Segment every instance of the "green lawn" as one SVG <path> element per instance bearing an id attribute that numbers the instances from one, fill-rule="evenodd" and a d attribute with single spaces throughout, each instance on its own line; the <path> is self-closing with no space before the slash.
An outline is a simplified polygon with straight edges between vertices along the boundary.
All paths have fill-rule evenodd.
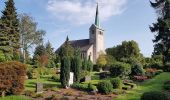
<path id="1" fill-rule="evenodd" d="M 35 91 L 35 87 L 37 82 L 42 82 L 44 86 L 44 89 L 51 88 L 55 88 L 60 87 L 61 83 L 60 85 L 60 82 L 56 82 L 52 80 L 50 80 L 50 77 L 52 76 L 46 76 L 40 79 L 41 80 L 33 79 L 29 79 L 25 81 L 25 90 L 30 90 Z"/>
<path id="2" fill-rule="evenodd" d="M 22 96 L 9 96 L 5 97 L 0 97 L 0 100 L 31 100 L 27 98 L 28 97 Z"/>
<path id="3" fill-rule="evenodd" d="M 170 73 L 161 73 L 161 74 L 152 79 L 145 82 L 137 86 L 137 88 L 132 90 L 127 91 L 127 93 L 125 94 L 120 95 L 114 100 L 140 100 L 140 98 L 142 94 L 143 93 L 147 91 L 161 91 L 162 89 L 163 83 L 168 80 L 170 80 Z"/>

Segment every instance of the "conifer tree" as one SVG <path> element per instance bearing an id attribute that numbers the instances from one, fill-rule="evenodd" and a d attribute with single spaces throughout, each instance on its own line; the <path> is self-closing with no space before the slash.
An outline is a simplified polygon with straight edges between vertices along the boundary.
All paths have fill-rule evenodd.
<path id="1" fill-rule="evenodd" d="M 47 67 L 55 67 L 55 62 L 54 62 L 56 57 L 54 51 L 53 53 L 53 49 L 50 42 L 48 40 L 48 43 L 46 45 L 46 52 L 48 56 L 49 60 Z"/>
<path id="2" fill-rule="evenodd" d="M 71 66 L 72 70 L 74 73 L 74 82 L 79 83 L 80 82 L 80 78 L 81 74 L 80 76 L 81 72 L 82 63 L 80 55 L 80 50 L 78 49 L 77 48 L 74 52 L 74 56 L 71 63 L 72 65 Z"/>
<path id="3" fill-rule="evenodd" d="M 169 60 L 170 62 L 170 56 L 169 58 L 170 54 L 170 0 L 155 0 L 155 2 L 150 2 L 152 7 L 157 11 L 158 17 L 157 22 L 152 24 L 154 25 L 150 27 L 151 32 L 157 33 L 155 35 L 155 39 L 152 41 L 155 43 L 154 54 L 159 54 L 163 55 L 163 59 L 162 60 L 164 64 L 165 65 Z"/>
<path id="4" fill-rule="evenodd" d="M 61 70 L 60 68 L 61 71 L 60 76 L 60 80 L 63 87 L 66 88 L 69 86 L 70 73 L 70 69 L 71 63 L 70 62 L 70 58 L 65 56 L 65 57 L 62 58 L 61 63 Z"/>
<path id="5" fill-rule="evenodd" d="M 14 1 L 12 0 L 8 0 L 4 3 L 6 4 L 5 9 L 6 10 L 2 11 L 2 16 L 1 18 L 3 29 L 4 30 L 6 31 L 3 31 L 6 36 L 7 33 L 8 38 L 9 46 L 12 47 L 12 51 L 11 53 L 16 56 L 17 55 L 19 56 L 20 41 L 19 26 L 19 21 L 17 17 L 17 14 L 16 9 L 14 5 Z"/>

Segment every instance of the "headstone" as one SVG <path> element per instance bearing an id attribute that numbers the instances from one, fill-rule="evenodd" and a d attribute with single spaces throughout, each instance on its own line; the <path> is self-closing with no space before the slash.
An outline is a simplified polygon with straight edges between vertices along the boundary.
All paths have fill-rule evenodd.
<path id="1" fill-rule="evenodd" d="M 43 91 L 43 83 L 36 83 L 36 92 L 38 93 L 42 93 Z"/>
<path id="2" fill-rule="evenodd" d="M 73 84 L 74 73 L 72 72 L 70 72 L 70 77 L 69 82 L 69 86 Z"/>

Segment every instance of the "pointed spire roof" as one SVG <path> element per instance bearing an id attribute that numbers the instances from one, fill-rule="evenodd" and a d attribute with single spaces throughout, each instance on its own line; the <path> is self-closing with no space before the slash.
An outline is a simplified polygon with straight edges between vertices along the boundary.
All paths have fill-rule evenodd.
<path id="1" fill-rule="evenodd" d="M 100 27 L 99 14 L 98 8 L 98 4 L 97 2 L 96 12 L 95 21 L 95 25 L 99 28 Z"/>
<path id="2" fill-rule="evenodd" d="M 69 41 L 69 38 L 67 34 L 66 41 Z"/>

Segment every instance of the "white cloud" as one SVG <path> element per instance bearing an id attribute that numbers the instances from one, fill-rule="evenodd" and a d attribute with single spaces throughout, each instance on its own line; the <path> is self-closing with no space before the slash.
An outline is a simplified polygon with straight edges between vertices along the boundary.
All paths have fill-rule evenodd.
<path id="1" fill-rule="evenodd" d="M 124 10 L 125 5 L 127 0 L 49 0 L 47 6 L 47 10 L 57 18 L 57 19 L 66 20 L 75 24 L 83 24 L 92 23 L 94 19 L 95 15 L 96 6 L 96 2 L 99 2 L 99 14 L 101 21 L 103 21 L 107 20 L 111 17 L 115 15 L 121 14 Z"/>

